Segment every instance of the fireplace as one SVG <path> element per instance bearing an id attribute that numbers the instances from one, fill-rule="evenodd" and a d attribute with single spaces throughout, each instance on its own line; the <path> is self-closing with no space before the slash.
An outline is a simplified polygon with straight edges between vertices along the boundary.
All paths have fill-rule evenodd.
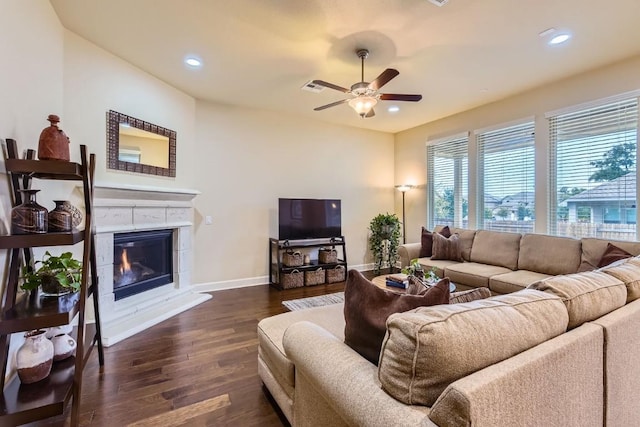
<path id="1" fill-rule="evenodd" d="M 114 250 L 113 277 L 113 290 L 116 301 L 173 282 L 173 230 L 155 230 L 147 231 L 120 233 L 114 234 L 113 246 Z"/>

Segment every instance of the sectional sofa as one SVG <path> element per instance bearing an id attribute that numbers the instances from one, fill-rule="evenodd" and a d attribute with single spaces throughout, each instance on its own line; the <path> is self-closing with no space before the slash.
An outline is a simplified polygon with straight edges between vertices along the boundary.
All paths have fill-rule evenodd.
<path id="1" fill-rule="evenodd" d="M 508 293 L 468 303 L 424 307 L 390 316 L 378 366 L 372 364 L 344 343 L 344 305 L 337 304 L 286 313 L 264 319 L 258 325 L 259 347 L 258 365 L 260 378 L 293 426 L 534 426 L 636 426 L 640 417 L 640 407 L 635 397 L 640 380 L 640 259 L 635 256 L 596 271 L 551 275 L 562 263 L 549 259 L 554 269 L 540 269 L 530 262 L 525 269 L 503 267 L 498 243 L 491 250 L 495 256 L 484 258 L 472 254 L 476 239 L 483 245 L 483 232 L 477 231 L 467 251 L 468 262 L 444 265 L 444 270 L 458 264 L 459 279 L 470 277 L 465 283 L 491 287 L 493 277 L 518 272 L 545 275 L 525 289 L 520 281 L 495 277 L 494 290 L 503 289 Z M 549 256 L 573 260 L 571 266 L 577 270 L 583 260 L 598 262 L 608 243 L 587 239 L 571 242 L 552 239 L 567 246 L 537 246 Z M 521 235 L 525 247 L 517 246 L 518 260 L 531 249 L 528 245 L 545 240 L 549 236 Z M 476 270 L 460 271 L 461 264 L 473 265 Z M 565 253 L 572 242 L 578 255 Z M 500 266 L 488 277 L 477 274 Z M 492 262 L 486 270 L 479 266 L 481 260 Z M 632 250 L 637 243 L 620 244 Z M 539 254 L 532 251 L 531 256 L 541 262 Z M 510 287 L 499 288 L 499 283 L 509 283 Z M 504 246 L 513 243 L 509 235 Z"/>

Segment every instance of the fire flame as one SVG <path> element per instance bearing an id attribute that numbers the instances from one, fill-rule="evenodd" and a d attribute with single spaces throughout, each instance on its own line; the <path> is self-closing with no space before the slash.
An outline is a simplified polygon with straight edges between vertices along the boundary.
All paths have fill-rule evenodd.
<path id="1" fill-rule="evenodd" d="M 128 259 L 126 249 L 123 249 L 121 257 L 121 262 L 120 271 L 121 275 L 131 271 L 131 265 Z"/>

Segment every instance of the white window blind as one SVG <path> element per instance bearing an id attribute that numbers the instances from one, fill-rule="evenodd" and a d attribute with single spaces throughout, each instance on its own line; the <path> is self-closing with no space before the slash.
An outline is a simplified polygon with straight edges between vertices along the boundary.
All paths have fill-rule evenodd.
<path id="1" fill-rule="evenodd" d="M 533 232 L 535 207 L 535 169 L 534 122 L 530 121 L 525 123 L 477 133 L 478 155 L 478 228 L 503 231 L 526 232 Z"/>
<path id="2" fill-rule="evenodd" d="M 550 169 L 549 232 L 556 235 L 578 237 L 595 237 L 628 240 L 636 240 L 636 177 L 638 106 L 637 98 L 631 98 L 549 117 L 550 139 Z"/>
<path id="3" fill-rule="evenodd" d="M 427 146 L 427 167 L 428 187 L 427 208 L 428 216 L 427 225 L 430 230 L 436 225 L 447 225 L 459 227 L 466 227 L 467 223 L 468 203 L 468 135 L 439 140 Z"/>

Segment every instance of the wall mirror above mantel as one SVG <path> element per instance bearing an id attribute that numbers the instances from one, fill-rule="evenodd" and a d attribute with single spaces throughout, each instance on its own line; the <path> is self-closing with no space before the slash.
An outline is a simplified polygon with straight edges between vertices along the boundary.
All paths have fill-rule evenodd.
<path id="1" fill-rule="evenodd" d="M 162 176 L 176 177 L 176 132 L 125 114 L 110 110 L 107 114 L 107 168 L 117 170 Z"/>

